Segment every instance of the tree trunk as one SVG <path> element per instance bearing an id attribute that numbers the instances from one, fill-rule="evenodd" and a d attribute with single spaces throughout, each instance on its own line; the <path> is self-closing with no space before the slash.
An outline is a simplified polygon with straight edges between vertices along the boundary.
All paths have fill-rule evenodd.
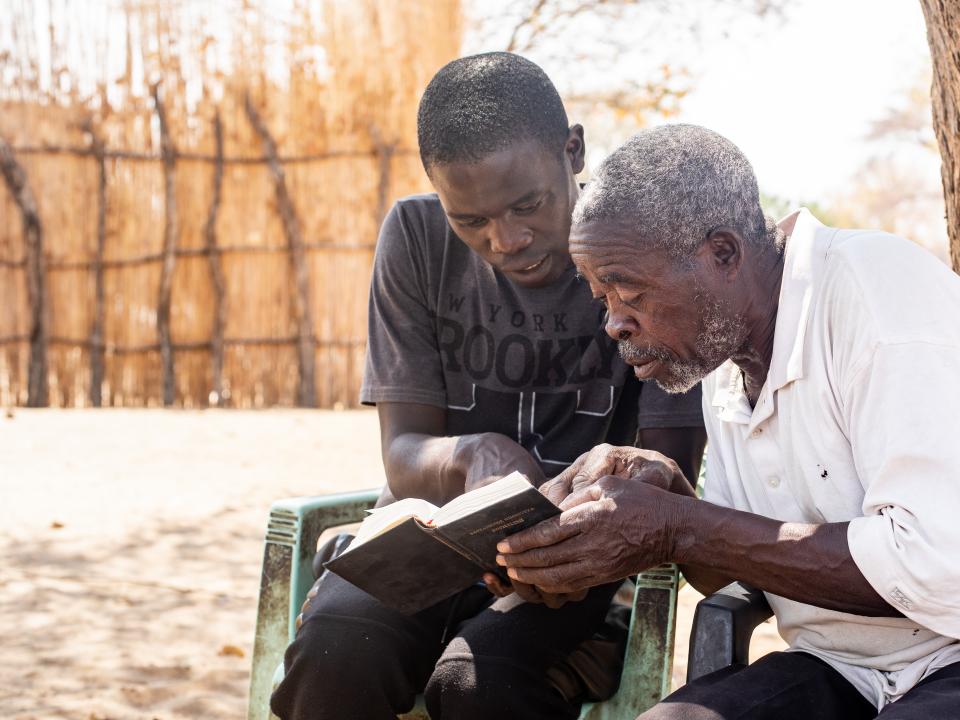
<path id="1" fill-rule="evenodd" d="M 933 120 L 942 160 L 942 173 L 951 259 L 954 270 L 960 273 L 960 0 L 920 0 L 925 17 L 933 66 L 932 99 Z"/>

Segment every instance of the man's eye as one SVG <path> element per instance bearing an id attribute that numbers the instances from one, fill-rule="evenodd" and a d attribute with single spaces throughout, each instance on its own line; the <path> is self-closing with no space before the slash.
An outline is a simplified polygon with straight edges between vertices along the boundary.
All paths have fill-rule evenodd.
<path id="1" fill-rule="evenodd" d="M 514 214 L 521 215 L 528 215 L 533 213 L 540 207 L 541 203 L 537 201 L 537 203 L 514 208 L 513 210 Z"/>
<path id="2" fill-rule="evenodd" d="M 486 218 L 478 217 L 467 221 L 461 221 L 459 224 L 464 227 L 471 228 L 478 228 L 483 226 L 486 222 Z"/>
<path id="3" fill-rule="evenodd" d="M 608 307 L 608 303 L 606 297 L 607 296 L 601 296 L 592 298 L 596 301 L 600 302 L 604 307 Z"/>

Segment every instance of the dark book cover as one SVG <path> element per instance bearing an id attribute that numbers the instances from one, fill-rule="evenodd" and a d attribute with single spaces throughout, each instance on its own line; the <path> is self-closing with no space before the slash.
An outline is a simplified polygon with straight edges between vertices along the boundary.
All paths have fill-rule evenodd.
<path id="1" fill-rule="evenodd" d="M 412 517 L 325 564 L 327 568 L 376 598 L 386 605 L 408 614 L 430 607 L 479 581 L 487 569 L 505 578 L 504 569 L 495 564 L 496 544 L 503 538 L 559 514 L 560 510 L 531 485 L 528 489 L 480 508 L 459 519 L 442 523 L 440 527 L 427 526 Z"/>
<path id="2" fill-rule="evenodd" d="M 504 498 L 487 507 L 481 508 L 456 521 L 444 523 L 437 531 L 483 568 L 505 577 L 504 569 L 496 564 L 496 546 L 504 537 L 521 531 L 551 517 L 558 515 L 562 511 L 530 484 L 529 489 L 510 497 Z"/>
<path id="3" fill-rule="evenodd" d="M 407 614 L 411 614 L 437 603 L 468 587 L 482 578 L 483 569 L 435 537 L 436 530 L 425 527 L 414 518 L 409 518 L 401 524 L 328 562 L 324 566 L 387 605 Z"/>

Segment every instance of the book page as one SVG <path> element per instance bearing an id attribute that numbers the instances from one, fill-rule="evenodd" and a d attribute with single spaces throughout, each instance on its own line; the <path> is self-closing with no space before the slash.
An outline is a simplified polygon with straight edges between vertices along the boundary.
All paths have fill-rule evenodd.
<path id="1" fill-rule="evenodd" d="M 514 471 L 508 475 L 490 484 L 464 494 L 452 500 L 434 513 L 432 518 L 436 526 L 441 526 L 447 523 L 453 522 L 487 506 L 530 489 L 532 486 L 525 476 L 518 471 Z"/>
<path id="2" fill-rule="evenodd" d="M 369 515 L 364 519 L 359 528 L 354 539 L 344 554 L 398 525 L 412 517 L 416 518 L 425 524 L 429 523 L 438 509 L 435 505 L 425 500 L 414 498 L 406 498 L 386 506 L 368 511 Z"/>

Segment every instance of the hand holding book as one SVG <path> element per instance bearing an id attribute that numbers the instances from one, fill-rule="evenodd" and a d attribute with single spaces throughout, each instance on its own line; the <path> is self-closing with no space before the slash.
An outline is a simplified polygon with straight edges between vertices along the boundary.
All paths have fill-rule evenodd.
<path id="1" fill-rule="evenodd" d="M 496 481 L 513 472 L 519 472 L 532 484 L 537 487 L 541 486 L 546 480 L 542 470 L 530 453 L 513 439 L 502 434 L 493 432 L 487 432 L 461 436 L 457 442 L 454 461 L 464 478 L 463 492 L 470 492 Z"/>
<path id="2" fill-rule="evenodd" d="M 439 508 L 426 501 L 410 498 L 374 510 L 362 524 L 348 550 L 324 566 L 393 608 L 410 613 L 429 607 L 478 581 L 487 573 L 497 574 L 507 583 L 503 570 L 495 562 L 497 543 L 505 537 L 559 514 L 560 510 L 517 472 L 466 493 Z"/>

